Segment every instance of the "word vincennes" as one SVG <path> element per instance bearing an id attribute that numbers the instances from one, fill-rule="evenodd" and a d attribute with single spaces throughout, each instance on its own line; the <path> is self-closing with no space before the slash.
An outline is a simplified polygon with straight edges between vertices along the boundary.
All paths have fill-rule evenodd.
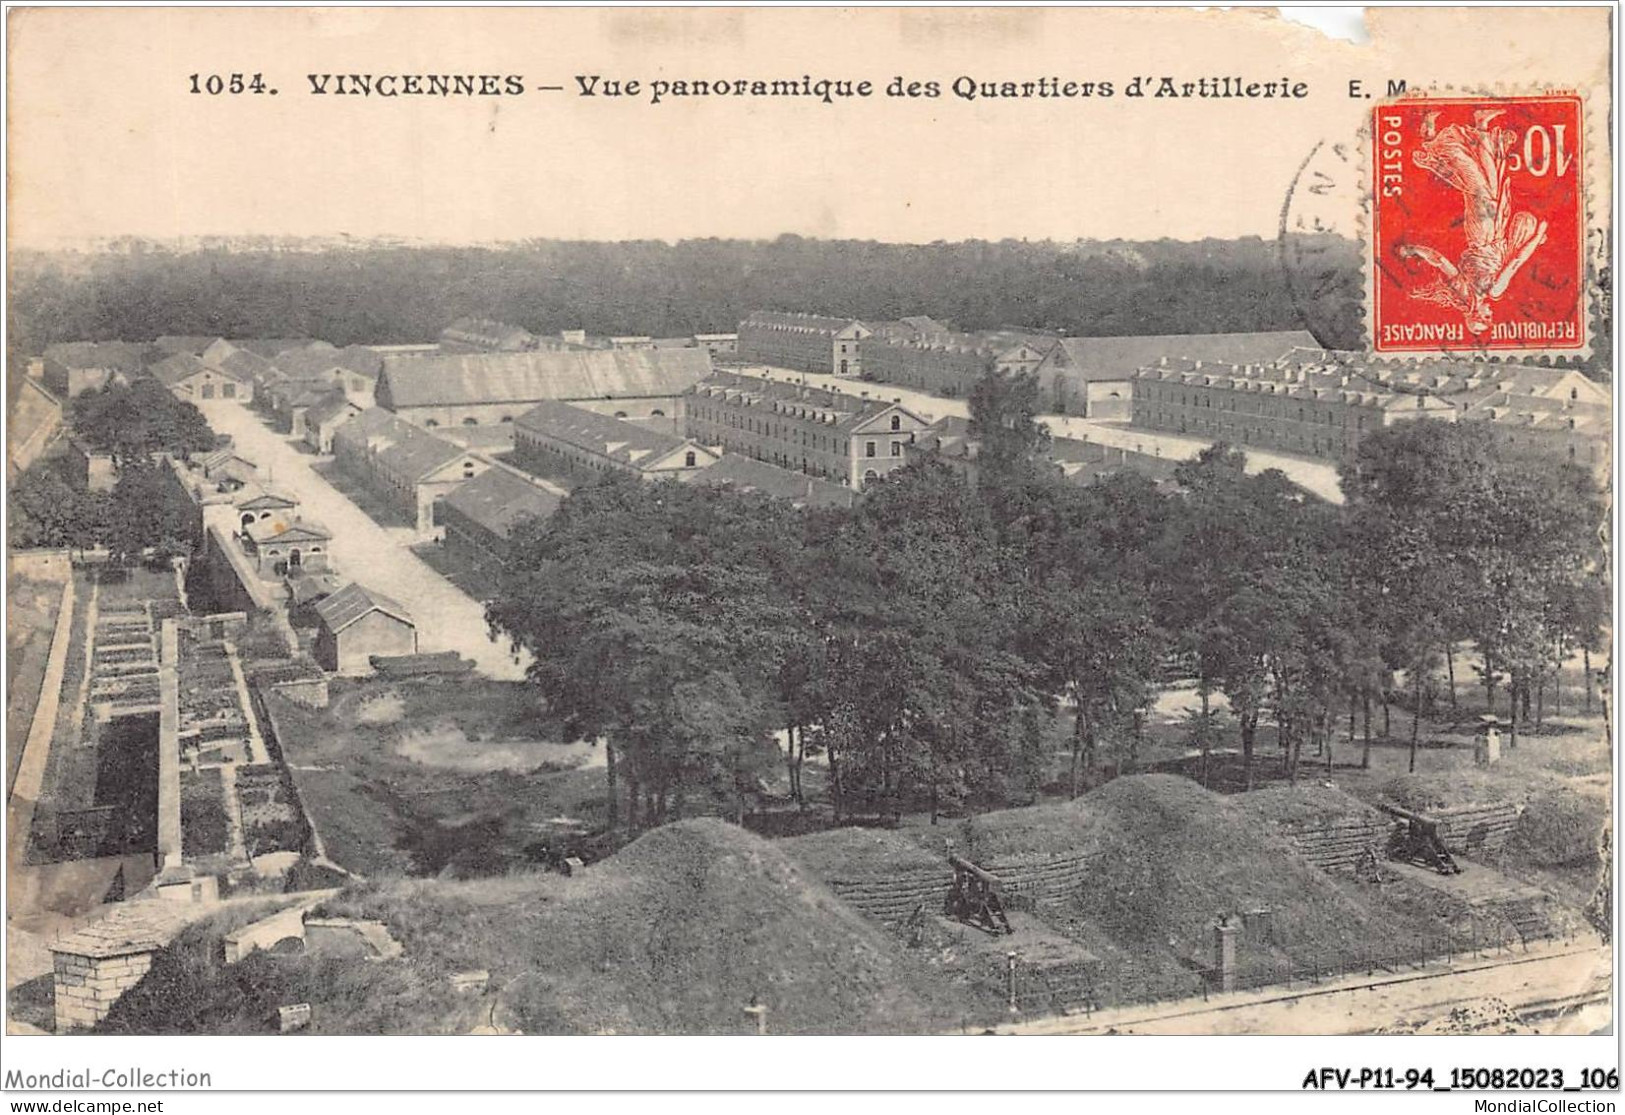
<path id="1" fill-rule="evenodd" d="M 1062 100 L 1124 97 L 1154 99 L 1300 99 L 1308 96 L 1308 83 L 1283 77 L 1256 81 L 1239 76 L 1206 76 L 1190 79 L 1167 76 L 1136 76 L 1125 83 L 1108 80 L 1072 80 L 1052 75 L 1020 79 L 987 79 L 964 75 L 947 80 L 913 80 L 898 76 L 885 83 L 864 79 L 816 77 L 809 75 L 773 79 L 716 75 L 709 77 L 644 79 L 589 75 L 575 75 L 573 92 L 580 98 L 608 99 L 637 98 L 652 104 L 691 98 L 798 98 L 826 104 L 877 97 L 897 99 L 1024 100 Z M 305 75 L 311 95 L 379 97 L 454 97 L 519 96 L 531 91 L 562 92 L 566 87 L 547 85 L 532 87 L 523 74 L 434 74 L 314 73 Z"/>

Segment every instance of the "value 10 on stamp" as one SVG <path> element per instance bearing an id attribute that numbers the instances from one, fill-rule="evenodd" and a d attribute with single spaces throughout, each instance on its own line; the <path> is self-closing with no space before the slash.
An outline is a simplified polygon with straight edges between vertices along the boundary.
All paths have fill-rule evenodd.
<path id="1" fill-rule="evenodd" d="M 1371 226 L 1368 237 L 1367 340 L 1372 353 L 1402 356 L 1493 354 L 1497 356 L 1584 355 L 1588 350 L 1589 305 L 1585 253 L 1584 105 L 1578 95 L 1550 94 L 1537 96 L 1407 97 L 1372 110 Z"/>

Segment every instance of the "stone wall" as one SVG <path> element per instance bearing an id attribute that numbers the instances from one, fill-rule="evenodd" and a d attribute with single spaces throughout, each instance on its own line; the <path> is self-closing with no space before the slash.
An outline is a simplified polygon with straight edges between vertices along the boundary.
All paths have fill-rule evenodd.
<path id="1" fill-rule="evenodd" d="M 840 899 L 869 917 L 888 923 L 905 922 L 922 903 L 928 915 L 943 914 L 953 887 L 954 870 L 945 860 L 941 867 L 920 867 L 890 873 L 829 880 L 828 885 Z M 1051 904 L 1065 900 L 1085 885 L 1091 862 L 1090 856 L 1063 855 L 1011 857 L 979 864 L 1000 879 L 1005 902 L 1018 901 L 1032 906 Z"/>
<path id="2" fill-rule="evenodd" d="M 1008 857 L 985 862 L 980 865 L 1000 879 L 1006 903 L 1015 898 L 1034 905 L 1047 905 L 1063 901 L 1078 892 L 1087 882 L 1092 857 L 1060 854 L 1047 856 Z"/>
<path id="3" fill-rule="evenodd" d="M 67 951 L 54 951 L 54 995 L 55 1027 L 57 1033 L 90 1028 L 106 1016 L 119 997 L 143 977 L 151 965 L 154 949 L 139 949 L 114 955 L 96 956 Z"/>
<path id="4" fill-rule="evenodd" d="M 1386 858 L 1394 834 L 1405 829 L 1405 822 L 1371 810 L 1368 814 L 1352 814 L 1345 817 L 1320 822 L 1283 825 L 1280 829 L 1292 850 L 1323 870 L 1353 870 L 1366 851 L 1374 848 L 1378 858 Z"/>
<path id="5" fill-rule="evenodd" d="M 1432 810 L 1428 815 L 1439 822 L 1439 834 L 1450 852 L 1471 856 L 1498 854 L 1503 850 L 1520 817 L 1521 808 L 1513 802 L 1499 801 Z"/>
<path id="6" fill-rule="evenodd" d="M 927 914 L 940 914 L 945 908 L 953 883 L 953 870 L 945 861 L 941 867 L 922 867 L 888 874 L 829 880 L 828 884 L 838 897 L 865 915 L 884 922 L 902 922 L 907 920 L 922 903 Z"/>

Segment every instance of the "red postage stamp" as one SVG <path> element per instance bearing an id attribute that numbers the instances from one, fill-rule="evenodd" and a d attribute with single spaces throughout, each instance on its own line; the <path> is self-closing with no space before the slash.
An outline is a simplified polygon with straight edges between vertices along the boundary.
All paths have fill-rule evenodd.
<path id="1" fill-rule="evenodd" d="M 1509 356 L 1585 354 L 1589 346 L 1585 230 L 1586 196 L 1583 103 L 1576 95 L 1551 95 L 1400 99 L 1372 110 L 1371 226 L 1368 238 L 1368 341 L 1371 352 L 1396 356 L 1481 353 Z"/>

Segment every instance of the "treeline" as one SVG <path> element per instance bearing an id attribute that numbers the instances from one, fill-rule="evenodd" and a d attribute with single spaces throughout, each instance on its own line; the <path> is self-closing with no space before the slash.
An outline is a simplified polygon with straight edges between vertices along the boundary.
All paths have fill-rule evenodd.
<path id="1" fill-rule="evenodd" d="M 52 342 L 83 339 L 149 340 L 161 334 L 318 337 L 336 344 L 429 342 L 457 316 L 498 318 L 543 334 L 576 327 L 603 334 L 677 335 L 732 330 L 751 310 L 771 308 L 888 319 L 924 313 L 969 329 L 1014 325 L 1088 335 L 1274 330 L 1304 327 L 1284 289 L 1276 246 L 1266 240 L 1053 243 L 1006 241 L 904 245 L 785 237 L 772 241 L 695 240 L 680 242 L 538 242 L 502 248 L 386 247 L 307 251 L 207 250 L 179 253 L 144 246 L 101 255 L 27 254 L 13 260 L 9 319 L 14 354 L 35 355 Z M 1359 261 L 1354 244 L 1332 238 L 1326 251 L 1355 275 Z M 1322 340 L 1352 346 L 1351 337 Z"/>
<path id="2" fill-rule="evenodd" d="M 986 380 L 974 394 L 973 419 L 984 444 L 975 488 L 939 462 L 919 462 L 885 479 L 853 510 L 798 512 L 781 503 L 704 487 L 611 480 L 577 490 L 545 524 L 532 523 L 488 619 L 536 656 L 530 676 L 573 732 L 607 741 L 611 819 L 638 829 L 696 809 L 737 811 L 778 749 L 764 742 L 772 731 L 788 738 L 788 781 L 799 798 L 805 757 L 823 754 L 835 815 L 1031 802 L 1044 787 L 1051 736 L 1064 724 L 1071 737 L 1070 785 L 1074 794 L 1107 766 L 1135 770 L 1151 703 L 1169 660 L 1188 662 L 1203 702 L 1188 731 L 1204 751 L 1233 726 L 1251 784 L 1260 723 L 1276 725 L 1292 779 L 1307 748 L 1330 759 L 1336 722 L 1364 711 L 1369 748 L 1371 706 L 1399 698 L 1469 646 L 1490 702 L 1510 689 L 1512 714 L 1522 717 L 1568 655 L 1603 646 L 1607 591 L 1598 532 L 1603 510 L 1590 475 L 1565 464 L 1503 466 L 1479 425 L 1414 422 L 1371 436 L 1346 471 L 1344 508 L 1311 499 L 1275 471 L 1248 477 L 1241 454 L 1220 445 L 1180 467 L 1176 494 L 1128 472 L 1080 489 L 1046 473 L 1032 381 Z M 1215 692 L 1228 698 L 1230 725 L 1210 710 Z"/>

